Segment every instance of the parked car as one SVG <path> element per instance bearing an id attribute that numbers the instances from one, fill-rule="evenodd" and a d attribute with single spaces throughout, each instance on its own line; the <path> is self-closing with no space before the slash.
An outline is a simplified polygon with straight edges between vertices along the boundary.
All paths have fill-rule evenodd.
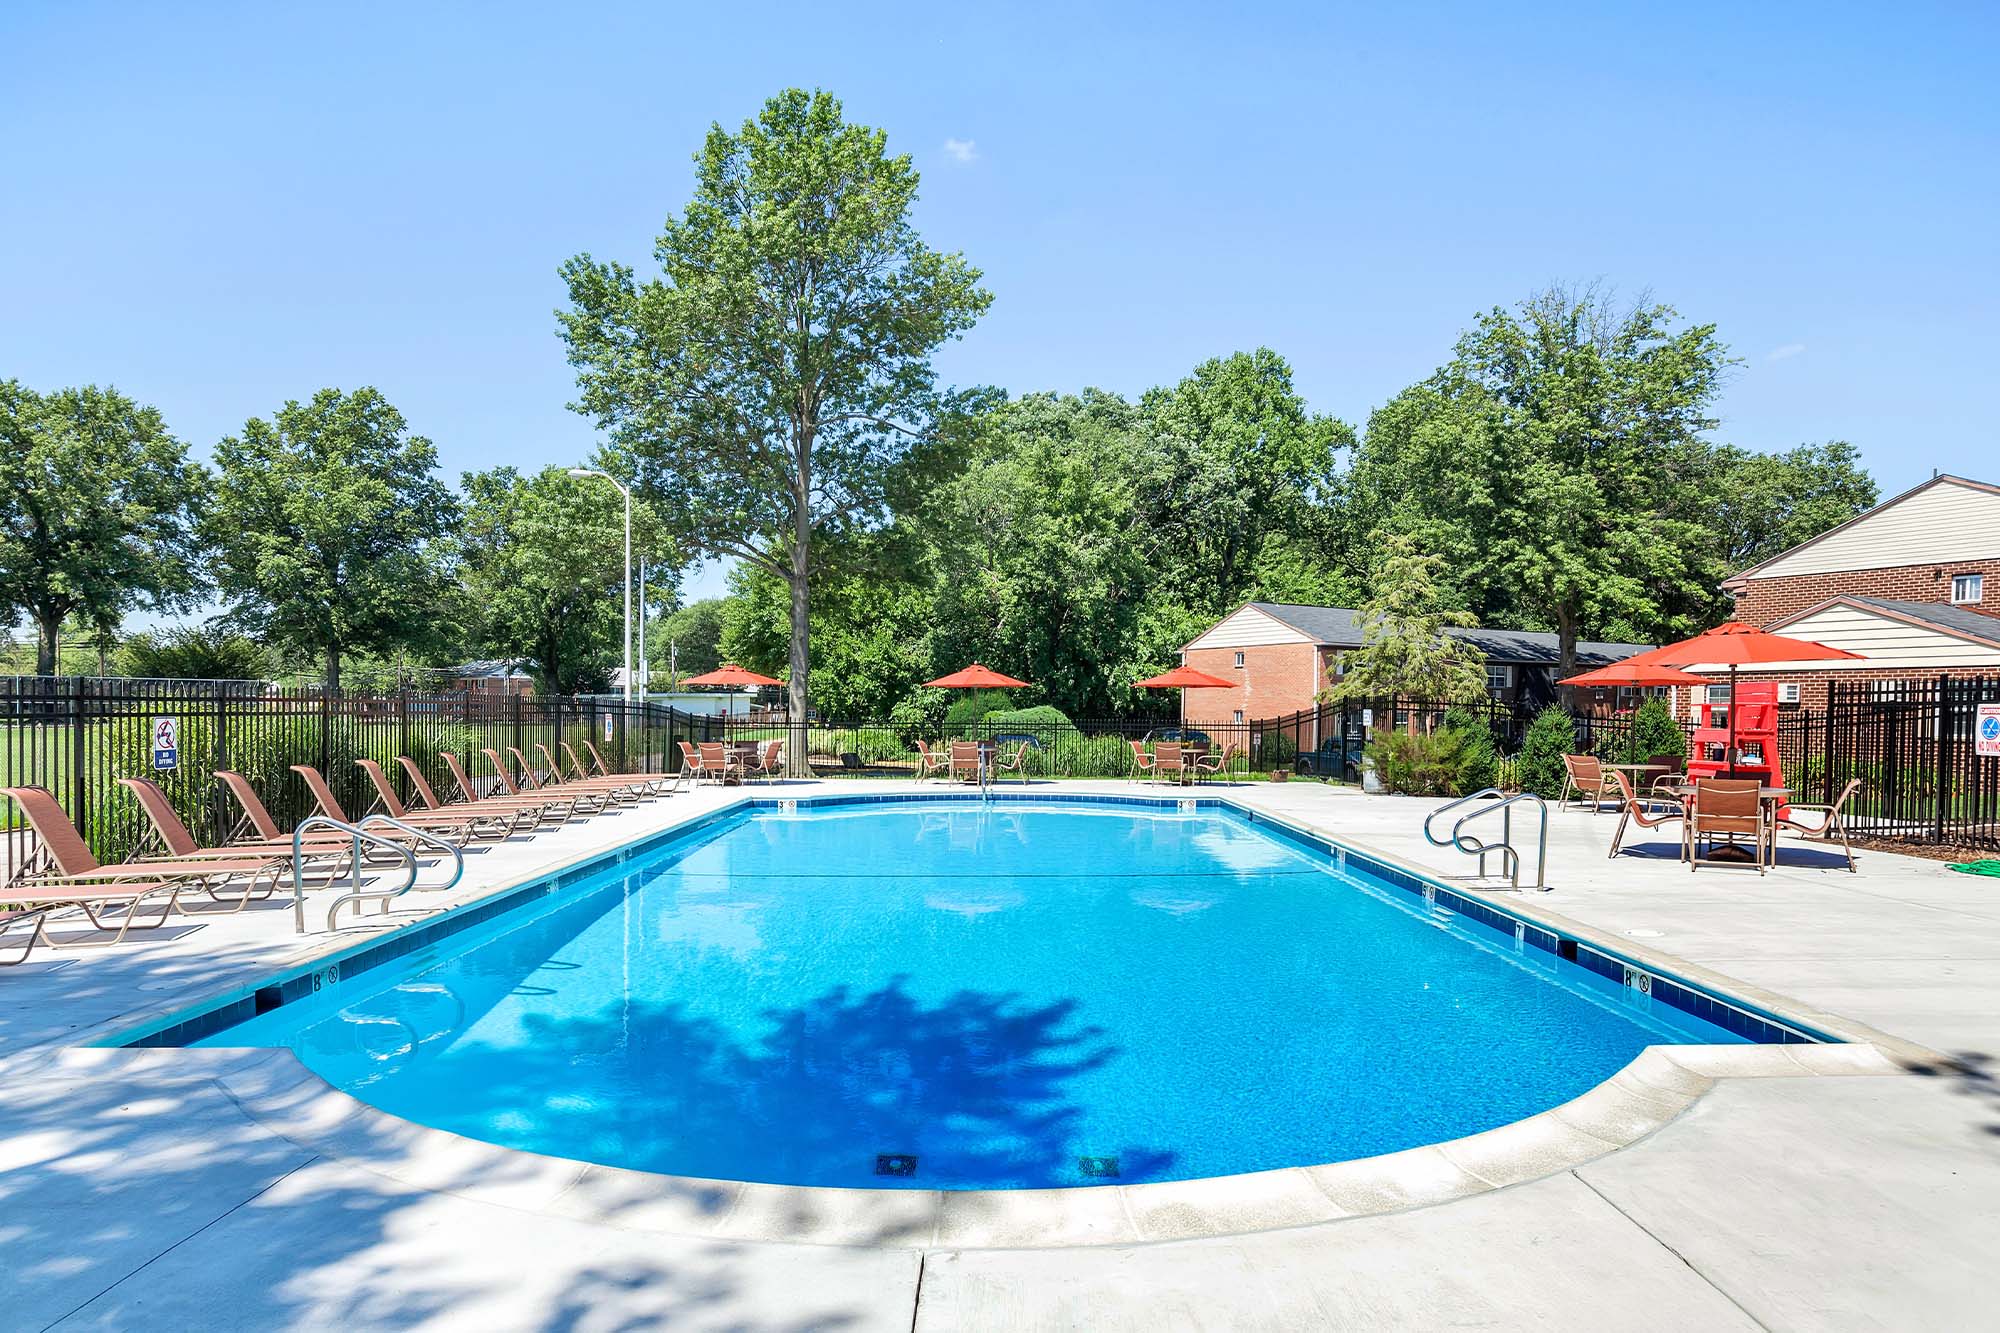
<path id="1" fill-rule="evenodd" d="M 1159 742 L 1174 743 L 1195 746 L 1212 746 L 1211 738 L 1204 732 L 1197 729 L 1177 727 L 1169 727 L 1150 730 L 1142 739 L 1143 743 L 1150 744 Z"/>
<path id="2" fill-rule="evenodd" d="M 1359 781 L 1365 740 L 1360 733 L 1343 736 L 1337 735 L 1324 738 L 1316 748 L 1300 751 L 1294 762 L 1294 772 L 1300 776 L 1317 777 L 1348 781 Z"/>

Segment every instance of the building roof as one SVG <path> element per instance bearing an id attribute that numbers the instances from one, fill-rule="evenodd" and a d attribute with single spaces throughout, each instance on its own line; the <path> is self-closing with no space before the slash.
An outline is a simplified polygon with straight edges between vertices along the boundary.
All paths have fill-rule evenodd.
<path id="1" fill-rule="evenodd" d="M 1795 623 L 1835 605 L 1849 605 L 2000 648 L 2000 619 L 1963 607 L 1937 602 L 1917 602 L 1848 594 L 1834 597 L 1773 624 L 1773 631 Z"/>
<path id="2" fill-rule="evenodd" d="M 482 679 L 531 679 L 529 673 L 521 669 L 513 662 L 503 659 L 487 659 L 466 662 L 452 669 L 451 674 L 459 678 Z"/>
<path id="3" fill-rule="evenodd" d="M 1955 475 L 1940 473 L 1805 541 L 1770 556 L 1756 564 L 1732 575 L 1719 586 L 1726 590 L 1736 589 L 1768 567 L 1819 544 L 1902 503 L 1939 485 L 1949 484 L 1994 494 L 2000 494 L 2000 486 Z"/>
<path id="4" fill-rule="evenodd" d="M 1301 632 L 1322 646 L 1359 647 L 1363 641 L 1364 622 L 1356 609 L 1254 602 L 1245 604 Z M 1508 630 L 1474 627 L 1447 629 L 1447 633 L 1468 642 L 1489 660 L 1499 664 L 1557 665 L 1559 636 L 1552 632 Z M 1582 666 L 1606 665 L 1647 650 L 1652 645 L 1578 640 L 1576 647 L 1578 663 Z"/>

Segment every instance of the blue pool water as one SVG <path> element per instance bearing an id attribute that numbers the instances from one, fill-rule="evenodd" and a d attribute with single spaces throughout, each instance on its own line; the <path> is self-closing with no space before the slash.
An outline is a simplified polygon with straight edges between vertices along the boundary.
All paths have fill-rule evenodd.
<path id="1" fill-rule="evenodd" d="M 1605 1080 L 1651 1042 L 1733 1042 L 1740 1038 L 1485 927 L 1427 911 L 1421 897 L 1388 887 L 1226 811 L 964 801 L 743 812 L 441 942 L 205 1038 L 204 1046 L 286 1045 L 326 1080 L 395 1115 L 502 1145 L 635 1169 L 793 1184 L 933 1188 L 1035 1187 L 1177 1179 L 1354 1158 L 1457 1137 L 1538 1113 Z"/>

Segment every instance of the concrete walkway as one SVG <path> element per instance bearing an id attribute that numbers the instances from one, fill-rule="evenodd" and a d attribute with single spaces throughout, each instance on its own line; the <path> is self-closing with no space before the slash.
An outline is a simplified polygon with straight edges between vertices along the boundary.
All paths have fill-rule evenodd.
<path id="1" fill-rule="evenodd" d="M 1984 1278 L 2000 1248 L 2000 1086 L 1977 1074 L 1725 1079 L 1649 1139 L 1581 1166 L 1444 1204 L 1291 1229 L 1164 1244 L 1026 1250 L 751 1243 L 681 1233 L 540 1180 L 526 1156 L 516 1174 L 427 1131 L 416 1169 L 389 1174 L 339 1125 L 286 1130 L 242 1093 L 254 1051 L 64 1051 L 85 1037 L 349 942 L 291 934 L 290 912 L 266 908 L 206 921 L 193 933 L 0 973 L 0 1322 L 9 1328 L 289 1328 L 1148 1329 L 1476 1327 L 1537 1329 L 1960 1328 L 1995 1324 Z M 1788 845 L 1792 866 L 1769 876 L 1604 855 L 1613 820 L 1574 812 L 1554 818 L 1550 893 L 1506 898 L 1946 1052 L 1978 1071 L 2000 1044 L 2000 892 L 1928 861 L 1866 853 L 1858 877 Z M 1417 832 L 1429 804 L 1292 783 L 1229 789 L 1229 796 L 1454 876 L 1465 858 L 1427 846 Z M 559 866 L 735 798 L 703 791 L 480 853 L 456 901 Z"/>

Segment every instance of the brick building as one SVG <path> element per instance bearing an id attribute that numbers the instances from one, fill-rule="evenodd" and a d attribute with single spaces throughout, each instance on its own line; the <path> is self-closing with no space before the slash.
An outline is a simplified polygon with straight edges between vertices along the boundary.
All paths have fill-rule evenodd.
<path id="1" fill-rule="evenodd" d="M 1731 577 L 1722 586 L 1734 595 L 1736 618 L 1775 632 L 1861 653 L 1859 661 L 1773 666 L 1742 674 L 1798 684 L 1795 705 L 1809 709 L 1825 704 L 1827 680 L 1895 682 L 2000 673 L 2000 486 L 1942 474 L 1814 538 Z"/>
<path id="2" fill-rule="evenodd" d="M 1311 708 L 1319 691 L 1335 680 L 1341 654 L 1361 646 L 1363 625 L 1359 613 L 1351 609 L 1254 602 L 1244 604 L 1181 649 L 1184 664 L 1237 684 L 1231 689 L 1183 690 L 1183 719 L 1193 723 L 1222 723 L 1269 719 Z M 1535 706 L 1553 700 L 1558 637 L 1552 633 L 1469 628 L 1446 631 L 1472 645 L 1485 658 L 1490 692 L 1497 698 Z M 1578 670 L 1605 665 L 1644 650 L 1649 645 L 1578 642 Z"/>

